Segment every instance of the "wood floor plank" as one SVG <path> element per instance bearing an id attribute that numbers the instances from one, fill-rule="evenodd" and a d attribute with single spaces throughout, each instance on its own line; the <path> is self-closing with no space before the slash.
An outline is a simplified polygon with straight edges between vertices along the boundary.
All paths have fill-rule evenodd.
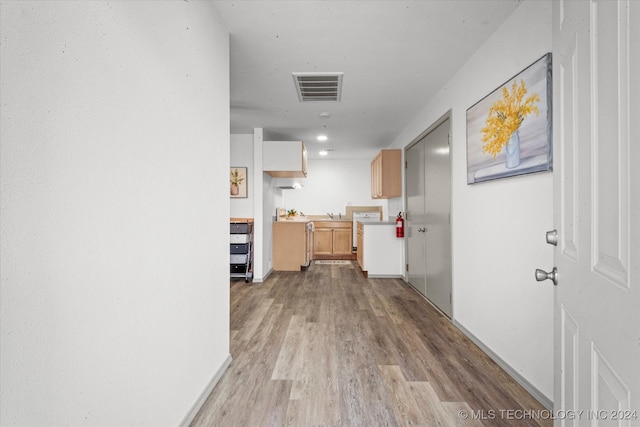
<path id="1" fill-rule="evenodd" d="M 543 407 L 460 331 L 446 317 L 403 281 L 398 279 L 367 279 L 353 263 L 349 265 L 326 264 L 312 265 L 306 272 L 274 272 L 262 283 L 247 284 L 242 281 L 231 281 L 230 351 L 234 359 L 192 422 L 192 426 L 305 426 L 349 427 L 354 426 L 530 426 L 547 427 L 553 424 L 548 420 L 482 419 L 491 411 L 543 411 Z"/>
<path id="2" fill-rule="evenodd" d="M 216 426 L 221 425 L 248 426 L 249 414 L 245 409 L 246 401 L 251 389 L 255 386 L 256 377 L 253 371 L 257 363 L 259 355 L 254 352 L 245 352 L 238 355 L 233 361 L 203 405 L 206 410 L 200 410 L 191 425 L 196 426 Z"/>
<path id="3" fill-rule="evenodd" d="M 247 339 L 246 351 L 262 351 L 275 344 L 279 350 L 286 331 L 283 327 L 283 322 L 279 321 L 282 315 L 283 308 L 283 304 L 272 304 L 268 309 L 252 335 Z"/>
<path id="4" fill-rule="evenodd" d="M 274 300 L 271 298 L 266 298 L 256 302 L 253 307 L 251 316 L 247 320 L 239 329 L 238 335 L 235 339 L 245 340 L 249 340 L 253 335 L 260 324 L 262 322 L 265 315 L 269 309 Z"/>
<path id="5" fill-rule="evenodd" d="M 411 384 L 415 395 L 414 397 L 418 406 L 426 413 L 426 421 L 425 425 L 448 427 L 457 424 L 458 413 L 452 413 L 450 409 L 445 405 L 446 403 L 439 400 L 437 393 L 429 382 L 412 382 Z"/>
<path id="6" fill-rule="evenodd" d="M 302 368 L 303 363 L 301 347 L 303 342 L 302 339 L 304 331 L 305 320 L 304 316 L 298 315 L 292 315 L 288 326 L 284 341 L 281 348 L 271 376 L 271 380 L 283 380 L 288 379 L 293 380 L 297 378 Z"/>
<path id="7" fill-rule="evenodd" d="M 483 425 L 482 420 L 474 418 L 473 409 L 465 402 L 443 402 L 442 405 L 444 408 L 444 419 L 447 426 L 472 427 L 480 427 Z"/>
<path id="8" fill-rule="evenodd" d="M 379 371 L 374 361 L 369 358 L 363 348 L 358 348 L 357 340 L 352 341 L 345 341 L 339 349 L 341 371 L 340 392 L 340 403 L 343 426 L 398 426 L 393 411 L 393 407 Z"/>
<path id="9" fill-rule="evenodd" d="M 384 310 L 386 316 L 395 324 L 399 325 L 403 323 L 403 317 L 401 312 L 398 307 L 394 304 L 392 299 L 388 295 L 384 295 L 380 297 L 381 301 L 381 304 Z"/>
<path id="10" fill-rule="evenodd" d="M 260 398 L 252 400 L 250 395 L 246 402 L 252 402 L 250 406 L 250 410 L 247 411 L 250 415 L 246 424 L 250 426 L 283 426 L 287 425 L 287 411 L 291 387 L 291 381 L 268 381 L 259 390 Z"/>
<path id="11" fill-rule="evenodd" d="M 383 377 L 385 386 L 388 392 L 392 397 L 393 407 L 396 418 L 400 426 L 432 425 L 435 424 L 435 420 L 428 411 L 424 411 L 418 404 L 415 398 L 416 394 L 409 383 L 406 380 L 398 365 L 381 365 L 379 368 Z"/>
<path id="12" fill-rule="evenodd" d="M 322 325 L 317 323 L 306 323 L 303 350 L 303 369 L 298 378 L 294 383 L 291 392 L 291 400 L 305 400 L 305 405 L 312 409 L 304 411 L 311 416 L 314 423 L 322 425 L 338 425 L 340 418 L 338 402 L 338 381 L 335 351 L 326 350 L 332 348 L 332 332 Z"/>

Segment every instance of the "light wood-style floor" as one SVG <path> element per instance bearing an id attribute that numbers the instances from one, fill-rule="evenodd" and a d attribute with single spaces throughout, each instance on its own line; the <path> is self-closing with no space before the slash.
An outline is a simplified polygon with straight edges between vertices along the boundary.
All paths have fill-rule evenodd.
<path id="1" fill-rule="evenodd" d="M 538 420 L 545 409 L 423 298 L 400 279 L 365 279 L 357 266 L 351 265 L 312 265 L 307 272 L 275 272 L 263 283 L 246 284 L 242 281 L 231 281 L 231 353 L 233 361 L 194 420 L 192 426 L 433 426 L 477 426 L 552 425 L 552 421 Z"/>

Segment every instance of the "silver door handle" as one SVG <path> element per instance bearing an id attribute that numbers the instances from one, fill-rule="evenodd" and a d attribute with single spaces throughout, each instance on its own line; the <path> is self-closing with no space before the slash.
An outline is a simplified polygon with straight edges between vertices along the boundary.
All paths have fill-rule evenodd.
<path id="1" fill-rule="evenodd" d="M 536 281 L 539 281 L 550 280 L 553 282 L 554 286 L 557 286 L 558 282 L 558 276 L 557 269 L 558 268 L 554 267 L 551 272 L 547 272 L 541 269 L 536 269 L 535 271 L 535 275 Z"/>
<path id="2" fill-rule="evenodd" d="M 546 232 L 546 243 L 547 243 L 551 245 L 557 246 L 558 240 L 558 234 L 556 229 Z"/>

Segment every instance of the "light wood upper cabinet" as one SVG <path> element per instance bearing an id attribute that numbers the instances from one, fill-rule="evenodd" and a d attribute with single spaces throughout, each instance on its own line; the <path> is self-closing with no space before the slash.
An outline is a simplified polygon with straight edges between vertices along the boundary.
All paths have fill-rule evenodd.
<path id="1" fill-rule="evenodd" d="M 371 163 L 371 194 L 373 199 L 381 199 L 397 197 L 401 196 L 402 188 L 401 182 L 402 178 L 401 159 L 401 149 L 388 149 L 386 150 L 381 150 Z"/>
<path id="2" fill-rule="evenodd" d="M 302 141 L 263 141 L 263 171 L 274 177 L 283 178 L 303 178 L 307 176 L 307 151 Z"/>

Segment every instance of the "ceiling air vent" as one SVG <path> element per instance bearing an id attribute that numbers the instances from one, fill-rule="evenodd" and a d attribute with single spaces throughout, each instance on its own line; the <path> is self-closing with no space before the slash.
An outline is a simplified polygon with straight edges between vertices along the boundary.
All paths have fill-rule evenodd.
<path id="1" fill-rule="evenodd" d="M 343 72 L 335 72 L 333 73 L 292 73 L 296 87 L 297 92 L 300 102 L 323 101 L 340 101 L 341 97 L 341 91 Z"/>

